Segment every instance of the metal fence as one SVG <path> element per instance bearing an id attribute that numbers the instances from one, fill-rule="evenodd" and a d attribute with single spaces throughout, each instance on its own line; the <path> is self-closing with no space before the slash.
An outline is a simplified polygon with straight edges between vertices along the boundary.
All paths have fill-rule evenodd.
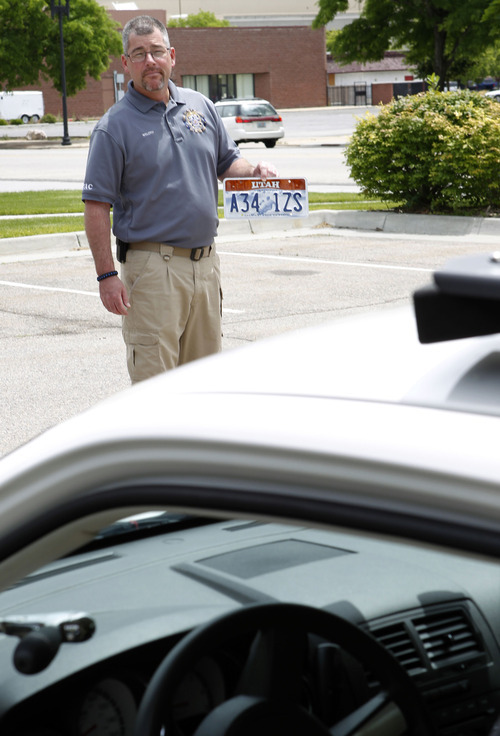
<path id="1" fill-rule="evenodd" d="M 327 104 L 330 106 L 370 106 L 372 103 L 372 89 L 370 84 L 361 83 L 350 86 L 327 86 Z"/>
<path id="2" fill-rule="evenodd" d="M 393 83 L 393 94 L 395 99 L 405 96 L 417 94 L 427 89 L 427 86 L 425 82 L 421 81 L 417 82 L 408 81 L 401 83 Z"/>
<path id="3" fill-rule="evenodd" d="M 358 83 L 351 86 L 327 86 L 327 104 L 330 106 L 368 106 L 372 105 L 372 85 L 367 83 Z M 423 82 L 405 81 L 405 82 L 392 84 L 392 95 L 394 99 L 404 96 L 416 94 L 426 89 L 427 85 Z"/>

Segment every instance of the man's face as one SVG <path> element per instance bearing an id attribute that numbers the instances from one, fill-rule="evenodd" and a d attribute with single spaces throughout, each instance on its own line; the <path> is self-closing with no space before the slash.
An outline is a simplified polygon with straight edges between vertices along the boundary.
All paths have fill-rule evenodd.
<path id="1" fill-rule="evenodd" d="M 151 35 L 142 35 L 130 34 L 128 52 L 121 57 L 124 70 L 129 73 L 136 91 L 154 99 L 163 99 L 172 70 L 175 63 L 175 52 L 173 48 L 167 49 L 160 30 L 156 29 Z M 140 57 L 145 54 L 145 59 Z"/>

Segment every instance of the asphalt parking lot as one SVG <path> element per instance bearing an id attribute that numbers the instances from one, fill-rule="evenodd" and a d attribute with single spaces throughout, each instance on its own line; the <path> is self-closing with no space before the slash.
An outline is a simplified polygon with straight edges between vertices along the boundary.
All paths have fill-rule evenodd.
<path id="1" fill-rule="evenodd" d="M 494 237 L 416 236 L 321 227 L 299 233 L 275 231 L 258 235 L 222 235 L 217 242 L 222 268 L 224 295 L 224 349 L 229 350 L 272 335 L 375 308 L 390 308 L 409 303 L 413 290 L 430 279 L 432 270 L 454 255 L 494 249 Z M 120 319 L 106 312 L 100 303 L 91 255 L 86 248 L 55 253 L 46 248 L 36 253 L 1 254 L 0 307 L 2 318 L 0 365 L 0 387 L 3 413 L 0 434 L 0 453 L 4 454 L 56 423 L 71 416 L 129 385 L 121 336 Z M 369 355 L 360 370 L 370 370 Z"/>

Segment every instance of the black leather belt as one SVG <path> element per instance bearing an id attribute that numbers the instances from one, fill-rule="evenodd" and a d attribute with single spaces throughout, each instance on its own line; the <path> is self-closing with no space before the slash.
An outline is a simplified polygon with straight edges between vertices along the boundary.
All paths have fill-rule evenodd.
<path id="1" fill-rule="evenodd" d="M 117 238 L 117 248 L 125 251 L 129 249 L 146 251 L 159 253 L 165 257 L 178 256 L 190 258 L 193 261 L 198 261 L 210 255 L 213 249 L 213 245 L 191 249 L 187 248 L 181 248 L 164 243 L 160 243 L 151 241 L 143 241 L 132 243 L 127 243 Z"/>

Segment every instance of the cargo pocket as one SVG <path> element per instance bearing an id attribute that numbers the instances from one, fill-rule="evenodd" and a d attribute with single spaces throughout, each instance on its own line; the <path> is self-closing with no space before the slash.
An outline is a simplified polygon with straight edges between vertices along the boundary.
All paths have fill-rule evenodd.
<path id="1" fill-rule="evenodd" d="M 138 333 L 128 333 L 124 332 L 124 338 L 127 350 L 127 365 L 132 384 L 149 378 L 163 372 L 165 369 L 161 360 L 160 353 L 160 349 L 158 336 L 154 335 Z"/>

